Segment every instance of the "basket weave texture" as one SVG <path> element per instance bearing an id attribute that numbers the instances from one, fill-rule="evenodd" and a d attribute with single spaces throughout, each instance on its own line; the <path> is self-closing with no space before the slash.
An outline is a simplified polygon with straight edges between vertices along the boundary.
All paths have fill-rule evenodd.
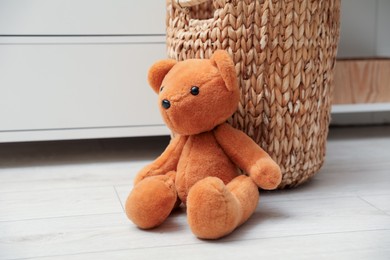
<path id="1" fill-rule="evenodd" d="M 245 132 L 268 153 L 281 166 L 283 178 L 279 188 L 294 187 L 304 182 L 319 170 L 324 161 L 330 115 L 331 97 L 333 86 L 333 74 L 339 36 L 340 0 L 215 0 L 191 7 L 184 7 L 172 2 L 167 1 L 167 49 L 169 57 L 178 60 L 193 58 L 209 58 L 216 49 L 223 49 L 229 52 L 234 61 L 241 90 L 241 97 L 238 109 L 229 121 L 233 126 Z"/>

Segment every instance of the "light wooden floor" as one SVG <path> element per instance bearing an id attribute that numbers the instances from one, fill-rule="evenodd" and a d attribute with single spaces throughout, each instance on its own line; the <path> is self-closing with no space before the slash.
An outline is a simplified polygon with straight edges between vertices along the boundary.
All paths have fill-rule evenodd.
<path id="1" fill-rule="evenodd" d="M 168 142 L 168 138 L 123 139 L 112 140 L 56 142 L 25 144 L 0 144 L 0 259 L 132 259 L 268 259 L 357 259 L 390 259 L 390 127 L 367 127 L 363 128 L 343 128 L 331 129 L 326 164 L 318 175 L 308 183 L 296 189 L 269 193 L 263 192 L 257 211 L 249 221 L 231 235 L 218 241 L 203 241 L 194 237 L 187 226 L 185 210 L 175 212 L 163 226 L 151 231 L 141 231 L 128 221 L 123 211 L 123 204 L 130 189 L 133 176 L 139 169 L 158 155 Z"/>

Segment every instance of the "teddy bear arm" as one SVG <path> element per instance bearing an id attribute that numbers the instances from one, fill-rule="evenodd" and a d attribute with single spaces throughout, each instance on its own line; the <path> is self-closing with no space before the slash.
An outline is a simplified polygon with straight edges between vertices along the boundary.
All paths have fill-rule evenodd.
<path id="1" fill-rule="evenodd" d="M 214 131 L 216 139 L 225 152 L 236 165 L 247 173 L 254 181 L 258 186 L 264 189 L 274 189 L 281 183 L 281 172 L 279 167 L 268 154 L 262 149 L 250 138 L 243 132 L 234 128 L 226 123 L 217 127 Z"/>
<path id="2" fill-rule="evenodd" d="M 170 172 L 175 171 L 185 143 L 186 143 L 187 137 L 178 135 L 172 139 L 167 147 L 163 153 L 155 160 L 150 164 L 144 167 L 137 175 L 134 181 L 134 185 L 138 183 L 142 180 L 147 177 L 159 175 L 164 175 Z"/>

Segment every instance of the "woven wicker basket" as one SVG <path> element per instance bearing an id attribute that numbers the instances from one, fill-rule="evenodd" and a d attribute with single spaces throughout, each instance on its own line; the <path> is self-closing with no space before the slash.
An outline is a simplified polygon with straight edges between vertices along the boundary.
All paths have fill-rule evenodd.
<path id="1" fill-rule="evenodd" d="M 225 49 L 230 53 L 235 63 L 241 89 L 241 98 L 238 110 L 229 121 L 234 127 L 244 131 L 264 149 L 268 152 L 281 167 L 284 178 L 279 188 L 293 187 L 302 183 L 316 173 L 322 165 L 324 160 L 330 115 L 331 95 L 333 84 L 333 72 L 339 35 L 340 0 L 175 0 L 167 1 L 167 39 L 168 57 L 180 60 L 195 58 L 209 58 L 216 49 Z"/>

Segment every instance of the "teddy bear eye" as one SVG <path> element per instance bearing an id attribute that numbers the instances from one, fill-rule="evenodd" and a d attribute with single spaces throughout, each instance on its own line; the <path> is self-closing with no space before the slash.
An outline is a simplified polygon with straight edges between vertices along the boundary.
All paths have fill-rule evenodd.
<path id="1" fill-rule="evenodd" d="M 199 87 L 195 86 L 192 86 L 190 92 L 191 94 L 196 96 L 197 95 L 199 94 Z"/>
<path id="2" fill-rule="evenodd" d="M 160 91 L 161 92 L 164 88 L 164 86 L 161 86 Z"/>

